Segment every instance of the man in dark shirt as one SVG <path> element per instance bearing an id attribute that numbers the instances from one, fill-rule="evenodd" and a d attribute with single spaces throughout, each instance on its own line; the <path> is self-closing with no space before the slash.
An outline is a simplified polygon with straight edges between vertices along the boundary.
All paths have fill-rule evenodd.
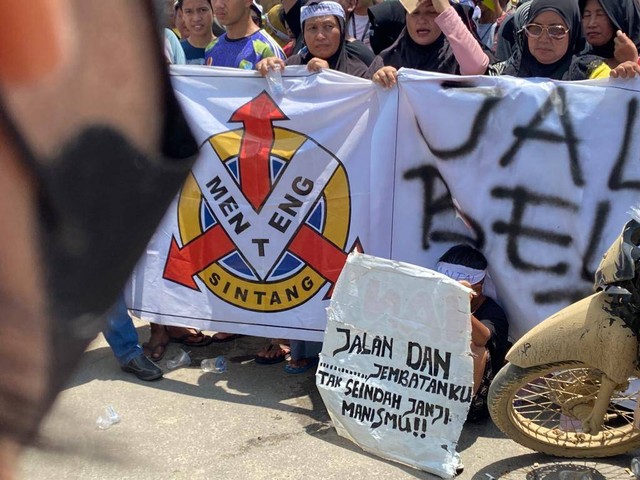
<path id="1" fill-rule="evenodd" d="M 489 385 L 495 374 L 503 366 L 508 344 L 508 323 L 504 310 L 490 297 L 485 295 L 487 284 L 487 261 L 482 253 L 468 245 L 456 245 L 443 254 L 437 265 L 437 271 L 467 286 L 473 290 L 471 300 L 471 350 L 474 360 L 474 396 L 468 418 L 469 422 L 480 420 L 488 416 L 487 403 L 487 397 Z"/>

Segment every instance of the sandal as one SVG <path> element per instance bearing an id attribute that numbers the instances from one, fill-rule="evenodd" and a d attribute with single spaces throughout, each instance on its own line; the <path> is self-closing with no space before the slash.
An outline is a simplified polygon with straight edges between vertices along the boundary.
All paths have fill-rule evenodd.
<path id="1" fill-rule="evenodd" d="M 154 346 L 152 346 L 147 342 L 142 345 L 144 355 L 148 358 L 154 361 L 160 361 L 164 357 L 168 343 L 164 342 L 159 343 Z"/>
<path id="2" fill-rule="evenodd" d="M 291 351 L 287 348 L 283 348 L 281 345 L 272 343 L 263 349 L 254 357 L 255 363 L 263 365 L 267 365 L 279 363 L 286 360 Z"/>
<path id="3" fill-rule="evenodd" d="M 307 360 L 304 364 L 296 367 L 291 364 L 285 365 L 284 370 L 286 373 L 293 374 L 300 374 L 305 372 L 309 370 L 314 367 L 318 363 L 319 359 L 317 358 L 312 358 L 302 359 L 298 361 Z"/>
<path id="4" fill-rule="evenodd" d="M 220 332 L 217 333 L 212 336 L 212 342 L 215 343 L 223 343 L 232 341 L 239 338 L 243 337 L 245 335 L 237 334 L 231 334 Z"/>
<path id="5" fill-rule="evenodd" d="M 213 338 L 210 336 L 202 333 L 201 331 L 193 329 L 194 331 L 189 331 L 192 329 L 188 329 L 187 333 L 179 336 L 171 336 L 169 333 L 169 340 L 170 342 L 182 344 L 189 347 L 202 347 L 207 346 L 213 342 Z"/>

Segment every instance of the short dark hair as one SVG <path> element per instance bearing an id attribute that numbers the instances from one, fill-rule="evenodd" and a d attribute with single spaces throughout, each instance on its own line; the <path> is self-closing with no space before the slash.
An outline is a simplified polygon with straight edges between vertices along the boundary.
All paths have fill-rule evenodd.
<path id="1" fill-rule="evenodd" d="M 485 270 L 488 264 L 484 255 L 472 246 L 464 244 L 460 244 L 452 247 L 448 250 L 440 257 L 439 262 L 449 263 L 456 265 L 461 265 L 479 270 Z"/>
<path id="2" fill-rule="evenodd" d="M 176 8 L 178 9 L 182 9 L 184 0 L 177 0 L 176 3 Z M 206 0 L 209 4 L 212 9 L 212 5 L 211 0 Z"/>

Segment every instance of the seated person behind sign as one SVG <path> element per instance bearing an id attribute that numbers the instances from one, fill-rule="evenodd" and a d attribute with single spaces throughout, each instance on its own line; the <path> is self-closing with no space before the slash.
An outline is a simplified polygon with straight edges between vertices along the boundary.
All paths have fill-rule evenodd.
<path id="1" fill-rule="evenodd" d="M 483 293 L 487 271 L 487 261 L 481 252 L 468 245 L 456 245 L 443 254 L 436 265 L 437 271 L 468 286 L 474 291 L 471 301 L 471 350 L 474 361 L 474 396 L 468 417 L 468 421 L 476 421 L 488 417 L 487 396 L 490 383 L 497 372 L 503 366 L 508 344 L 508 322 L 504 311 L 494 300 Z"/>

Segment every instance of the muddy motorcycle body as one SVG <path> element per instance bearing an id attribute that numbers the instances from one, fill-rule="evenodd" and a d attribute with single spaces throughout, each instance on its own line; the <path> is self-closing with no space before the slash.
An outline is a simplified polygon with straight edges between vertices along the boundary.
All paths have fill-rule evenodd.
<path id="1" fill-rule="evenodd" d="M 638 368 L 638 330 L 640 298 L 636 265 L 640 258 L 640 224 L 631 220 L 603 258 L 596 276 L 597 293 L 571 305 L 540 323 L 516 342 L 507 355 L 508 364 L 496 375 L 489 392 L 489 408 L 492 419 L 503 433 L 515 441 L 534 450 L 556 456 L 578 458 L 614 456 L 640 447 L 640 430 L 634 429 L 634 415 L 640 392 L 640 372 Z"/>

